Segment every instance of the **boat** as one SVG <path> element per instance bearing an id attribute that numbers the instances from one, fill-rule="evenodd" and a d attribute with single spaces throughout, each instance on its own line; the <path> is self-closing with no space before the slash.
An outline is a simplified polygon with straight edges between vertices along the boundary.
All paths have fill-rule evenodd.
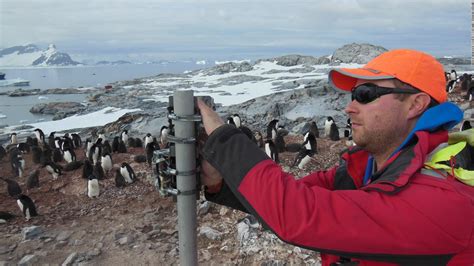
<path id="1" fill-rule="evenodd" d="M 0 73 L 0 87 L 6 87 L 17 86 L 15 87 L 22 86 L 29 86 L 30 81 L 23 79 L 19 78 L 13 79 L 5 79 L 5 73 L 1 72 Z"/>

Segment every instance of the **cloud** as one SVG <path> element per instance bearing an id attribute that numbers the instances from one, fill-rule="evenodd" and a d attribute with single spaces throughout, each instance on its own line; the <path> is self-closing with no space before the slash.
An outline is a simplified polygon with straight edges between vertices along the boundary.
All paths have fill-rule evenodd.
<path id="1" fill-rule="evenodd" d="M 154 53 L 170 49 L 172 56 L 179 56 L 180 51 L 185 55 L 207 53 L 212 56 L 212 47 L 216 47 L 223 57 L 227 51 L 249 53 L 267 48 L 283 51 L 313 50 L 315 54 L 332 50 L 344 44 L 356 41 L 373 43 L 387 47 L 415 47 L 436 54 L 453 53 L 468 55 L 470 51 L 470 36 L 471 18 L 470 3 L 464 0 L 430 1 L 426 0 L 404 1 L 347 0 L 309 1 L 296 0 L 292 1 L 274 0 L 254 1 L 204 0 L 196 1 L 104 0 L 86 1 L 70 0 L 65 2 L 58 0 L 29 1 L 23 0 L 2 0 L 0 4 L 0 46 L 5 47 L 27 43 L 58 43 L 58 48 L 79 53 L 91 52 L 118 53 Z"/>

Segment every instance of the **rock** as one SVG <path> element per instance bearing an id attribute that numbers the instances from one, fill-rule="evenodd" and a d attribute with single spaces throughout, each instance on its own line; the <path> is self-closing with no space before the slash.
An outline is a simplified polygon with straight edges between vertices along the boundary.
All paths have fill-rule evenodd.
<path id="1" fill-rule="evenodd" d="M 38 260 L 38 256 L 34 255 L 35 254 L 31 254 L 23 257 L 18 264 L 18 266 L 21 266 L 34 265 L 37 260 Z"/>
<path id="2" fill-rule="evenodd" d="M 31 113 L 49 114 L 54 115 L 58 113 L 71 114 L 75 114 L 85 109 L 85 106 L 80 103 L 76 102 L 51 102 L 47 103 L 42 103 L 35 105 L 29 109 Z"/>
<path id="3" fill-rule="evenodd" d="M 120 245 L 124 245 L 131 244 L 133 241 L 133 237 L 129 236 L 125 236 L 121 238 L 118 241 L 118 242 Z"/>
<path id="4" fill-rule="evenodd" d="M 70 254 L 65 260 L 62 264 L 62 266 L 67 266 L 72 265 L 74 261 L 75 261 L 78 256 L 77 252 L 74 252 Z"/>
<path id="5" fill-rule="evenodd" d="M 227 213 L 229 209 L 227 208 L 229 207 L 222 206 L 219 212 L 219 213 L 221 216 L 225 216 Z"/>
<path id="6" fill-rule="evenodd" d="M 39 94 L 41 90 L 39 89 L 29 89 L 25 90 L 21 88 L 20 88 L 13 91 L 7 92 L 7 95 L 11 97 L 19 97 L 24 96 L 35 95 Z"/>
<path id="7" fill-rule="evenodd" d="M 241 222 L 237 224 L 237 237 L 239 241 L 241 246 L 249 239 L 250 233 L 250 228 L 248 224 L 244 222 Z"/>
<path id="8" fill-rule="evenodd" d="M 61 231 L 56 238 L 56 241 L 65 241 L 72 235 L 72 231 Z"/>
<path id="9" fill-rule="evenodd" d="M 204 227 L 201 227 L 199 233 L 200 235 L 204 235 L 208 238 L 212 240 L 220 240 L 222 236 L 222 233 L 216 230 L 206 226 L 202 226 Z"/>
<path id="10" fill-rule="evenodd" d="M 351 44 L 347 44 L 342 47 L 337 49 L 333 54 L 331 59 L 331 63 L 350 63 L 365 64 L 372 59 L 384 52 L 389 51 L 382 47 L 364 43 L 362 44 L 353 43 Z"/>
<path id="11" fill-rule="evenodd" d="M 43 232 L 41 228 L 38 226 L 30 226 L 32 227 L 27 227 L 22 229 L 22 232 L 23 240 L 28 240 L 33 239 L 37 237 Z"/>
<path id="12" fill-rule="evenodd" d="M 198 215 L 203 215 L 207 213 L 208 213 L 209 210 L 211 205 L 209 201 L 205 201 L 199 205 L 198 210 Z"/>

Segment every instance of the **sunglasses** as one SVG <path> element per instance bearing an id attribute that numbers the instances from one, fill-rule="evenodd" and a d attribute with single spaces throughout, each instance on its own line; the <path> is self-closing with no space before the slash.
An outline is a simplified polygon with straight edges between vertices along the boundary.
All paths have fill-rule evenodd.
<path id="1" fill-rule="evenodd" d="M 376 85 L 372 83 L 365 83 L 360 85 L 353 88 L 351 92 L 351 99 L 356 101 L 362 104 L 366 104 L 371 102 L 384 95 L 396 93 L 397 94 L 415 94 L 420 92 L 418 90 L 408 89 L 393 88 L 383 87 Z"/>

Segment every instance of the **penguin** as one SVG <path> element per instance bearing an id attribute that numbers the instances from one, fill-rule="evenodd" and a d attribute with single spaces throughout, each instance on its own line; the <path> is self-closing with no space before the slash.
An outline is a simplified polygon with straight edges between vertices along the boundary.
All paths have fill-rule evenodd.
<path id="1" fill-rule="evenodd" d="M 117 153 L 118 151 L 119 141 L 119 137 L 114 137 L 112 144 L 112 151 L 113 153 Z"/>
<path id="2" fill-rule="evenodd" d="M 4 211 L 0 211 L 0 220 L 2 220 L 6 221 L 14 218 L 15 216 L 12 214 Z"/>
<path id="3" fill-rule="evenodd" d="M 52 175 L 53 179 L 54 180 L 58 179 L 59 175 L 61 175 L 61 169 L 56 163 L 52 162 L 48 162 L 42 166 Z"/>
<path id="4" fill-rule="evenodd" d="M 54 142 L 54 146 L 52 147 L 59 149 L 63 148 L 62 147 L 62 145 L 63 139 L 62 139 L 59 137 L 55 137 Z"/>
<path id="5" fill-rule="evenodd" d="M 50 146 L 45 145 L 43 148 L 40 159 L 40 164 L 44 165 L 46 163 L 51 161 L 52 157 L 52 150 L 48 147 Z"/>
<path id="6" fill-rule="evenodd" d="M 27 178 L 26 183 L 26 185 L 27 189 L 31 189 L 35 187 L 39 187 L 39 173 L 40 173 L 39 169 L 35 169 L 37 170 L 32 171 Z"/>
<path id="7" fill-rule="evenodd" d="M 52 152 L 52 161 L 55 163 L 63 161 L 63 156 L 62 151 L 58 148 L 54 148 Z"/>
<path id="8" fill-rule="evenodd" d="M 40 147 L 36 146 L 34 146 L 31 148 L 31 152 L 32 154 L 31 159 L 33 162 L 34 163 L 39 164 L 37 163 L 41 163 L 41 156 L 43 152 L 43 151 Z"/>
<path id="9" fill-rule="evenodd" d="M 329 137 L 332 141 L 336 141 L 340 140 L 338 127 L 337 127 L 336 123 L 332 123 L 330 127 L 330 130 Z"/>
<path id="10" fill-rule="evenodd" d="M 74 147 L 72 148 L 76 149 L 82 146 L 82 140 L 80 136 L 76 133 L 72 133 L 74 134 L 71 134 L 73 145 Z"/>
<path id="11" fill-rule="evenodd" d="M 312 133 L 315 138 L 319 138 L 319 130 L 317 126 L 316 122 L 312 121 L 310 124 L 310 126 L 309 131 L 312 132 Z"/>
<path id="12" fill-rule="evenodd" d="M 94 144 L 93 144 L 89 138 L 87 138 L 85 144 L 85 157 L 88 158 L 89 158 L 90 154 L 90 150 Z"/>
<path id="13" fill-rule="evenodd" d="M 317 143 L 316 138 L 312 132 L 308 131 L 305 135 L 304 137 L 304 141 L 302 145 L 302 148 L 295 158 L 295 159 L 292 166 L 293 167 L 297 165 L 299 169 L 303 169 L 305 165 L 309 162 L 312 156 L 317 153 Z"/>
<path id="14" fill-rule="evenodd" d="M 125 143 L 123 141 L 119 140 L 118 149 L 117 153 L 118 152 L 119 153 L 127 153 L 127 149 Z"/>
<path id="15" fill-rule="evenodd" d="M 277 135 L 274 141 L 275 145 L 276 148 L 278 153 L 281 153 L 286 151 L 286 147 L 285 149 L 286 144 L 284 139 L 284 135 L 285 136 L 289 134 L 288 130 L 285 129 L 281 126 L 279 126 L 277 130 Z"/>
<path id="16" fill-rule="evenodd" d="M 100 193 L 99 183 L 97 177 L 93 176 L 95 175 L 90 175 L 88 178 L 88 190 L 87 188 L 88 193 L 87 193 L 89 198 L 91 198 L 98 197 Z"/>
<path id="17" fill-rule="evenodd" d="M 48 137 L 48 144 L 50 147 L 54 147 L 55 145 L 55 133 L 53 130 L 53 133 L 52 131 Z"/>
<path id="18" fill-rule="evenodd" d="M 236 125 L 232 116 L 231 116 L 227 118 L 227 124 L 233 125 L 236 126 Z"/>
<path id="19" fill-rule="evenodd" d="M 86 159 L 84 162 L 82 174 L 82 178 L 84 179 L 88 179 L 89 176 L 92 175 L 93 171 L 93 166 L 90 161 Z"/>
<path id="20" fill-rule="evenodd" d="M 149 133 L 147 133 L 144 139 L 144 148 L 146 148 L 147 144 L 153 142 L 153 138 L 151 134 Z"/>
<path id="21" fill-rule="evenodd" d="M 0 161 L 3 160 L 3 159 L 6 155 L 7 154 L 5 149 L 1 144 L 0 146 Z"/>
<path id="22" fill-rule="evenodd" d="M 45 144 L 45 136 L 42 130 L 38 128 L 37 127 L 34 131 L 34 133 L 36 137 L 37 141 L 38 139 L 38 144 L 41 145 Z"/>
<path id="23" fill-rule="evenodd" d="M 27 221 L 28 221 L 32 218 L 30 217 L 38 216 L 34 202 L 28 196 L 21 194 L 20 194 L 17 200 L 17 203 L 20 209 Z"/>
<path id="24" fill-rule="evenodd" d="M 26 142 L 30 147 L 37 146 L 38 146 L 38 142 L 36 138 L 34 139 L 30 136 L 28 136 L 26 140 Z"/>
<path id="25" fill-rule="evenodd" d="M 160 130 L 160 137 L 159 135 L 160 140 L 159 145 L 161 149 L 164 149 L 169 147 L 168 143 L 169 143 L 168 137 L 169 135 L 169 128 L 166 126 L 162 126 Z"/>
<path id="26" fill-rule="evenodd" d="M 460 132 L 461 131 L 467 130 L 472 128 L 471 124 L 469 120 L 465 120 L 462 124 L 460 128 Z"/>
<path id="27" fill-rule="evenodd" d="M 270 122 L 267 127 L 267 139 L 272 139 L 270 140 L 275 141 L 277 136 L 278 121 L 279 120 L 275 119 L 271 121 Z"/>
<path id="28" fill-rule="evenodd" d="M 115 182 L 116 187 L 124 187 L 126 186 L 126 182 L 124 178 L 121 173 L 120 169 L 116 169 Z"/>
<path id="29" fill-rule="evenodd" d="M 128 140 L 129 138 L 128 134 L 128 130 L 123 130 L 121 134 L 121 139 L 124 143 L 128 144 Z"/>
<path id="30" fill-rule="evenodd" d="M 102 151 L 101 146 L 96 143 L 95 145 L 94 143 L 90 150 L 88 159 L 95 165 L 100 159 L 101 149 Z"/>
<path id="31" fill-rule="evenodd" d="M 154 154 L 155 146 L 153 142 L 152 143 L 148 143 L 146 147 L 146 160 L 148 164 L 149 167 L 151 167 L 152 159 Z"/>
<path id="32" fill-rule="evenodd" d="M 71 149 L 72 150 L 74 149 L 74 145 L 72 140 L 67 133 L 62 140 L 63 140 L 61 144 L 61 150 L 64 151 L 67 149 Z"/>
<path id="33" fill-rule="evenodd" d="M 105 178 L 105 174 L 103 169 L 101 165 L 101 162 L 97 162 L 94 166 L 92 175 L 96 177 L 97 179 L 102 180 Z"/>
<path id="34" fill-rule="evenodd" d="M 135 138 L 135 146 L 136 148 L 140 148 L 143 147 L 143 143 L 141 139 L 139 138 Z"/>
<path id="35" fill-rule="evenodd" d="M 111 155 L 109 153 L 105 153 L 101 158 L 101 165 L 104 172 L 107 173 L 113 168 L 113 164 Z"/>
<path id="36" fill-rule="evenodd" d="M 278 163 L 279 163 L 278 152 L 275 146 L 275 145 L 271 139 L 269 139 L 265 141 L 265 151 L 268 156 L 273 160 Z"/>
<path id="37" fill-rule="evenodd" d="M 129 164 L 124 162 L 123 162 L 121 166 L 120 171 L 121 175 L 123 176 L 125 181 L 128 183 L 132 183 L 136 180 L 136 176 L 133 170 Z"/>
<path id="38" fill-rule="evenodd" d="M 103 142 L 102 146 L 101 155 L 107 154 L 111 154 L 112 153 L 112 149 L 110 144 L 108 140 L 107 140 Z"/>
<path id="39" fill-rule="evenodd" d="M 67 172 L 69 171 L 73 171 L 79 169 L 81 166 L 82 168 L 83 162 L 81 161 L 73 161 L 69 163 L 64 166 L 63 170 Z"/>
<path id="40" fill-rule="evenodd" d="M 330 116 L 328 116 L 325 122 L 324 129 L 325 137 L 327 137 L 328 139 L 330 132 L 331 126 L 334 122 L 334 119 Z"/>
<path id="41" fill-rule="evenodd" d="M 346 129 L 344 131 L 344 136 L 345 138 L 349 138 L 352 134 L 351 123 L 351 119 L 349 118 L 348 117 L 346 125 Z"/>
<path id="42" fill-rule="evenodd" d="M 63 157 L 66 162 L 69 163 L 76 161 L 76 155 L 73 149 L 71 148 L 66 148 L 68 149 L 64 150 Z"/>
<path id="43" fill-rule="evenodd" d="M 25 154 L 30 152 L 30 145 L 26 143 L 18 143 L 17 145 L 18 151 L 19 149 L 21 153 Z"/>
<path id="44" fill-rule="evenodd" d="M 241 126 L 241 119 L 239 115 L 237 114 L 233 114 L 232 117 L 234 124 L 237 128 L 240 128 Z"/>
<path id="45" fill-rule="evenodd" d="M 98 137 L 96 141 L 96 143 L 100 142 L 101 143 L 106 140 L 105 135 L 104 133 L 99 133 Z"/>
<path id="46" fill-rule="evenodd" d="M 16 153 L 12 155 L 11 159 L 11 163 L 12 171 L 16 178 L 17 177 L 22 177 L 25 167 L 25 161 L 21 155 L 20 153 Z"/>
<path id="47" fill-rule="evenodd" d="M 1 179 L 7 183 L 7 190 L 9 195 L 14 198 L 17 198 L 22 192 L 21 188 L 17 182 L 11 179 L 4 178 L 0 178 Z"/>
<path id="48" fill-rule="evenodd" d="M 10 136 L 10 144 L 18 144 L 17 134 L 15 133 L 11 133 Z"/>

